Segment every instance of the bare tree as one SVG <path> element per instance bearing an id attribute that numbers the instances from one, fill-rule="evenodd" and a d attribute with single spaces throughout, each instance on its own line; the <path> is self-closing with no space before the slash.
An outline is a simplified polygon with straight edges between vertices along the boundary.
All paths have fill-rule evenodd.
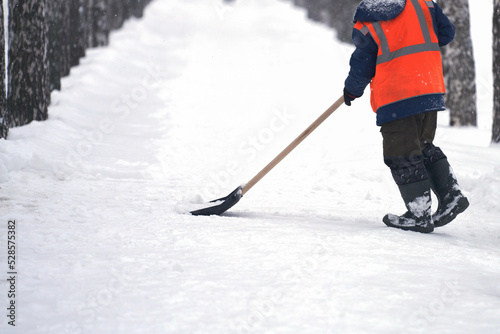
<path id="1" fill-rule="evenodd" d="M 109 35 L 110 29 L 108 20 L 109 4 L 109 0 L 94 0 L 91 4 L 89 12 L 89 16 L 90 26 L 91 30 L 89 34 L 89 47 L 95 47 L 107 45 L 109 42 Z"/>
<path id="2" fill-rule="evenodd" d="M 3 0 L 0 0 L 0 73 L 1 71 L 0 78 L 0 138 L 6 138 L 8 132 L 6 106 L 6 96 L 5 73 L 6 66 L 5 63 L 5 39 L 4 24 L 3 15 L 4 17 L 3 8 Z"/>
<path id="3" fill-rule="evenodd" d="M 108 23 L 111 29 L 117 29 L 121 28 L 125 20 L 130 17 L 129 6 L 129 1 L 117 0 L 108 0 L 108 11 L 107 13 Z"/>
<path id="4" fill-rule="evenodd" d="M 80 59 L 85 56 L 85 50 L 87 46 L 85 26 L 86 4 L 86 0 L 70 0 L 70 8 L 69 15 L 71 24 L 69 30 L 69 34 L 70 38 L 69 42 L 70 48 L 70 65 L 71 67 L 79 65 Z"/>
<path id="5" fill-rule="evenodd" d="M 70 46 L 69 42 L 70 38 L 69 34 L 70 24 L 69 19 L 70 3 L 66 0 L 51 0 L 49 3 L 49 13 L 48 50 L 51 90 L 61 90 L 61 78 L 68 75 L 70 71 Z"/>
<path id="6" fill-rule="evenodd" d="M 127 8 L 128 12 L 126 15 L 126 19 L 130 16 L 140 18 L 143 16 L 144 11 L 145 7 L 153 0 L 125 0 L 125 8 Z"/>
<path id="7" fill-rule="evenodd" d="M 500 0 L 494 0 L 493 30 L 493 65 L 494 87 L 494 115 L 492 137 L 493 142 L 500 143 L 500 36 L 499 38 L 500 30 Z"/>
<path id="8" fill-rule="evenodd" d="M 80 57 L 84 57 L 87 48 L 108 44 L 109 31 L 121 27 L 124 21 L 132 15 L 139 17 L 150 0 L 8 0 L 9 15 L 8 32 L 8 64 L 5 66 L 5 38 L 3 20 L 3 0 L 0 0 L 0 126 L 0 137 L 5 138 L 9 127 L 24 125 L 34 120 L 45 120 L 48 116 L 51 91 L 55 89 L 61 89 L 61 78 L 69 74 L 71 67 L 79 64 Z M 8 72 L 8 79 L 5 85 L 5 72 Z"/>
<path id="9" fill-rule="evenodd" d="M 50 83 L 47 47 L 48 33 L 48 20 L 45 19 L 48 11 L 48 0 L 9 0 L 9 39 L 8 92 L 7 107 L 9 111 L 9 126 L 16 126 L 26 124 L 34 120 L 45 120 L 48 115 L 48 106 L 50 102 Z"/>
<path id="10" fill-rule="evenodd" d="M 468 0 L 443 0 L 438 3 L 455 26 L 456 32 L 455 40 L 442 50 L 443 56 L 443 65 L 446 85 L 447 89 L 446 100 L 447 107 L 450 111 L 450 126 L 477 126 L 477 101 L 475 65 L 474 59 L 472 42 L 470 32 L 470 19 L 469 4 Z"/>

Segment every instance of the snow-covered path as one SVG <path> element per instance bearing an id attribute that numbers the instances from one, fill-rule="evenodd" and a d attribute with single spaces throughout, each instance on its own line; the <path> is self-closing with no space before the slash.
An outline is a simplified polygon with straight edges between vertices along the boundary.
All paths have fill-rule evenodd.
<path id="1" fill-rule="evenodd" d="M 148 7 L 143 21 L 129 21 L 121 31 L 113 33 L 110 47 L 92 50 L 64 82 L 62 93 L 54 93 L 48 121 L 10 130 L 9 140 L 0 140 L 0 275 L 7 276 L 7 221 L 17 221 L 17 327 L 7 325 L 7 284 L 3 278 L 0 288 L 4 313 L 0 333 L 500 333 L 500 146 L 489 146 L 489 129 L 453 129 L 446 126 L 446 113 L 442 113 L 437 142 L 447 154 L 472 206 L 453 223 L 429 235 L 393 230 L 382 225 L 381 218 L 386 212 L 401 213 L 404 209 L 393 181 L 381 158 L 381 140 L 366 95 L 350 108 L 342 107 L 233 208 L 222 217 L 195 217 L 186 213 L 199 203 L 226 194 L 248 180 L 341 95 L 351 47 L 334 42 L 332 31 L 306 20 L 304 12 L 283 1 L 239 0 L 233 7 L 214 0 L 157 0 Z M 492 115 L 489 110 L 480 110 L 483 121 Z"/>

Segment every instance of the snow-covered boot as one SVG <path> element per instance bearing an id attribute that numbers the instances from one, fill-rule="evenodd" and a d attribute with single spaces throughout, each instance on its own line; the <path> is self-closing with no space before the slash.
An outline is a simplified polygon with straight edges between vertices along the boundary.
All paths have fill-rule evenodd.
<path id="1" fill-rule="evenodd" d="M 431 215 L 431 203 L 430 182 L 428 178 L 424 180 L 408 184 L 398 185 L 402 197 L 408 210 L 404 215 L 400 216 L 391 214 L 387 214 L 383 219 L 383 221 L 387 226 L 397 228 L 404 230 L 409 230 L 424 233 L 430 233 L 434 231 L 434 226 Z"/>
<path id="2" fill-rule="evenodd" d="M 465 211 L 469 205 L 468 199 L 464 196 L 459 187 L 457 180 L 447 159 L 445 158 L 439 160 L 431 165 L 426 167 L 429 175 L 432 189 L 437 196 L 439 205 L 436 211 L 432 216 L 435 226 L 440 227 L 449 223 L 457 217 L 457 215 Z"/>

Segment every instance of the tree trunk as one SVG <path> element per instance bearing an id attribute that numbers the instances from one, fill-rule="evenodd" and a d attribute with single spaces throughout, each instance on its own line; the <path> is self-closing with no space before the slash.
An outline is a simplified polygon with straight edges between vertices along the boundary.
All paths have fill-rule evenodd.
<path id="1" fill-rule="evenodd" d="M 151 0 L 125 0 L 125 6 L 128 10 L 128 12 L 126 18 L 130 16 L 137 17 L 135 18 L 140 18 L 143 16 L 144 10 L 147 5 L 147 4 L 151 2 Z"/>
<path id="2" fill-rule="evenodd" d="M 9 126 L 23 125 L 35 120 L 43 120 L 47 119 L 48 106 L 50 102 L 50 82 L 48 58 L 48 44 L 47 40 L 48 34 L 48 20 L 45 19 L 48 14 L 47 7 L 48 0 L 9 0 L 9 31 L 8 102 L 8 109 L 10 113 Z"/>
<path id="3" fill-rule="evenodd" d="M 470 16 L 468 0 L 443 0 L 438 3 L 455 26 L 456 32 L 455 40 L 451 43 L 442 49 L 445 81 L 447 89 L 446 100 L 447 107 L 450 111 L 450 126 L 477 126 L 477 96 L 475 78 L 475 67 L 472 43 L 470 32 Z"/>
<path id="4" fill-rule="evenodd" d="M 494 88 L 494 110 L 493 131 L 492 138 L 493 142 L 498 143 L 500 142 L 500 35 L 500 0 L 494 0 L 493 30 L 493 66 Z"/>
<path id="5" fill-rule="evenodd" d="M 70 67 L 77 66 L 80 62 L 80 58 L 85 57 L 85 50 L 87 45 L 85 37 L 85 8 L 83 0 L 67 0 L 70 1 L 70 21 L 71 23 L 69 36 L 70 54 Z"/>
<path id="6" fill-rule="evenodd" d="M 109 39 L 109 33 L 108 18 L 107 13 L 109 9 L 107 7 L 109 1 L 103 0 L 93 0 L 93 2 L 90 13 L 91 14 L 92 26 L 91 40 L 90 47 L 95 47 L 108 45 Z"/>
<path id="7" fill-rule="evenodd" d="M 70 27 L 69 17 L 70 3 L 66 0 L 53 0 L 49 1 L 49 17 L 48 54 L 50 67 L 50 90 L 61 90 L 61 78 L 68 75 L 70 70 L 70 47 L 69 49 L 70 41 L 69 31 Z"/>
<path id="8" fill-rule="evenodd" d="M 6 137 L 8 127 L 27 124 L 34 120 L 45 120 L 48 116 L 51 90 L 61 89 L 61 77 L 68 75 L 72 66 L 79 65 L 79 59 L 85 56 L 85 50 L 90 47 L 108 45 L 109 31 L 121 27 L 124 21 L 132 15 L 141 15 L 145 6 L 150 0 L 7 0 L 9 5 L 9 27 L 8 31 L 9 41 L 8 51 L 9 59 L 6 72 L 4 52 L 5 46 L 2 4 L 4 0 L 0 0 L 0 137 Z M 5 73 L 8 73 L 7 85 L 5 85 Z"/>
<path id="9" fill-rule="evenodd" d="M 6 138 L 8 131 L 8 123 L 6 109 L 6 96 L 5 73 L 6 66 L 5 61 L 5 40 L 4 23 L 3 16 L 4 16 L 3 9 L 3 0 L 0 0 L 0 73 L 0 134 L 0 138 Z"/>
<path id="10" fill-rule="evenodd" d="M 121 28 L 124 22 L 128 17 L 126 17 L 128 13 L 124 10 L 127 5 L 127 1 L 119 0 L 108 0 L 107 8 L 108 6 L 107 17 L 110 30 L 116 30 Z"/>

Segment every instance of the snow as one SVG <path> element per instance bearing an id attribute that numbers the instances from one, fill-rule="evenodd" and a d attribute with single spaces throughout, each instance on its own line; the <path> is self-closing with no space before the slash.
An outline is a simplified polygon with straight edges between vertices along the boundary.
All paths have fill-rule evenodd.
<path id="1" fill-rule="evenodd" d="M 396 9 L 394 8 L 400 8 L 405 6 L 406 2 L 406 0 L 364 0 L 360 3 L 360 7 L 361 7 L 366 10 L 370 11 L 375 10 L 379 11 L 383 13 L 392 12 Z"/>
<path id="2" fill-rule="evenodd" d="M 405 209 L 393 180 L 381 157 L 381 138 L 366 94 L 349 108 L 343 106 L 223 216 L 195 217 L 187 213 L 195 204 L 224 196 L 240 184 L 250 179 L 341 95 L 352 47 L 333 41 L 333 33 L 324 26 L 307 21 L 304 11 L 282 1 L 239 0 L 228 7 L 216 0 L 153 1 L 142 20 L 129 20 L 123 29 L 112 34 L 110 47 L 93 49 L 63 82 L 63 92 L 53 92 L 49 120 L 10 130 L 9 140 L 0 140 L 0 263 L 5 278 L 7 272 L 6 245 L 8 220 L 17 222 L 17 327 L 7 325 L 7 281 L 0 283 L 4 313 L 0 325 L 1 333 L 497 333 L 500 326 L 500 225 L 500 146 L 490 144 L 491 108 L 481 99 L 478 128 L 448 128 L 446 112 L 441 113 L 436 143 L 444 150 L 471 205 L 456 221 L 427 235 L 388 228 L 380 221 L 386 213 L 403 213 Z M 480 75 L 488 81 L 487 67 L 479 63 Z M 474 38 L 491 38 L 477 33 Z"/>
<path id="3" fill-rule="evenodd" d="M 425 193 L 427 194 L 425 196 L 417 197 L 414 201 L 409 203 L 408 206 L 410 211 L 418 218 L 422 217 L 427 214 L 428 214 L 430 207 L 431 209 L 431 204 L 429 200 L 429 193 Z"/>

